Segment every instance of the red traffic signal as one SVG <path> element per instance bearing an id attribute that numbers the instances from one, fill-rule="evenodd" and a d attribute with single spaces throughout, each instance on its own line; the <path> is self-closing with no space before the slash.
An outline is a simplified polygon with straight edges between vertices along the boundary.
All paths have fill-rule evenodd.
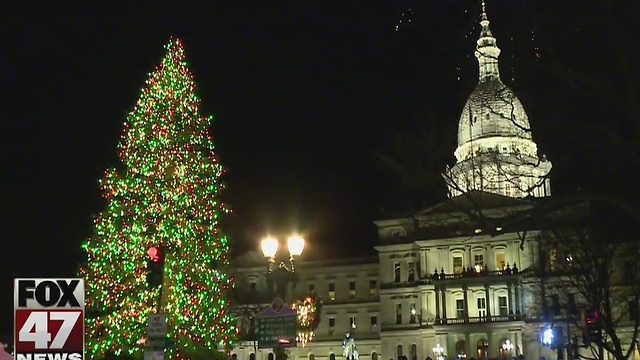
<path id="1" fill-rule="evenodd" d="M 602 339 L 602 326 L 599 311 L 597 310 L 589 310 L 585 309 L 582 313 L 582 321 L 583 340 L 585 345 L 588 345 L 592 343 L 600 343 Z"/>
<path id="2" fill-rule="evenodd" d="M 147 277 L 146 275 L 147 284 L 151 287 L 157 287 L 163 285 L 164 275 L 164 261 L 165 263 L 164 253 L 162 247 L 158 245 L 153 246 L 149 246 L 147 250 Z"/>
<path id="3" fill-rule="evenodd" d="M 155 262 L 160 262 L 162 259 L 162 252 L 160 247 L 156 246 L 150 246 L 148 249 L 147 253 L 150 261 Z"/>

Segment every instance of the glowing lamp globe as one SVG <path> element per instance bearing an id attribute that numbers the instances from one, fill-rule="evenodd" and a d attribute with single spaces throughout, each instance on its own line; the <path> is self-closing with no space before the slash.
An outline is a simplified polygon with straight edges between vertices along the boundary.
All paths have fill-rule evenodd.
<path id="1" fill-rule="evenodd" d="M 268 258 L 274 258 L 278 250 L 279 244 L 277 239 L 273 238 L 266 238 L 261 241 L 261 248 L 264 256 Z"/>
<path id="2" fill-rule="evenodd" d="M 549 327 L 548 327 L 543 330 L 543 331 L 541 335 L 541 343 L 545 346 L 551 346 L 554 340 L 554 333 L 553 328 Z"/>
<path id="3" fill-rule="evenodd" d="M 302 253 L 304 249 L 305 244 L 305 240 L 300 237 L 294 236 L 289 238 L 287 243 L 288 245 L 288 249 L 291 256 L 300 256 Z"/>

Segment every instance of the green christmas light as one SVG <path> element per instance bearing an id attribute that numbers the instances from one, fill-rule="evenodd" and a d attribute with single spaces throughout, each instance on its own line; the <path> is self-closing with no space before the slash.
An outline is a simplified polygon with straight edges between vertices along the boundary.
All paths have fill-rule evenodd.
<path id="1" fill-rule="evenodd" d="M 220 343 L 232 346 L 236 334 L 235 321 L 228 311 L 230 306 L 225 298 L 234 281 L 227 274 L 229 247 L 226 237 L 218 231 L 220 216 L 231 211 L 220 201 L 220 194 L 224 187 L 221 178 L 225 171 L 215 158 L 213 144 L 208 130 L 212 118 L 200 115 L 193 76 L 188 70 L 183 45 L 173 37 L 166 47 L 167 53 L 160 64 L 150 76 L 133 111 L 128 116 L 119 146 L 122 168 L 107 170 L 100 184 L 108 207 L 95 219 L 95 232 L 83 246 L 88 255 L 88 262 L 80 270 L 87 283 L 87 309 L 96 313 L 96 318 L 87 320 L 86 353 L 93 358 L 103 357 L 106 352 L 133 353 L 142 351 L 141 342 L 145 338 L 149 315 L 157 312 L 160 289 L 149 289 L 146 283 L 146 259 L 149 246 L 161 246 L 166 250 L 163 311 L 168 316 L 168 336 L 175 338 L 175 349 L 167 350 L 171 358 L 187 359 L 197 352 L 219 348 Z"/>

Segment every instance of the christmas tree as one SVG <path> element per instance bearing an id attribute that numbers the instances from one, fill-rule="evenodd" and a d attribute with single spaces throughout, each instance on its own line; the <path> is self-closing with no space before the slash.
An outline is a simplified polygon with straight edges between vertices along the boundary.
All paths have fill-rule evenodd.
<path id="1" fill-rule="evenodd" d="M 235 329 L 225 296 L 232 286 L 232 280 L 227 274 L 229 245 L 219 228 L 219 220 L 228 210 L 221 200 L 223 168 L 216 159 L 209 129 L 211 118 L 200 115 L 193 77 L 188 70 L 182 43 L 173 37 L 166 47 L 167 52 L 161 63 L 149 77 L 134 110 L 128 115 L 119 147 L 120 168 L 107 170 L 100 184 L 108 207 L 96 218 L 94 233 L 83 246 L 89 259 L 80 271 L 87 284 L 87 310 L 94 315 L 87 321 L 86 347 L 88 357 L 99 358 L 109 353 L 134 354 L 142 351 L 150 314 L 160 311 L 167 316 L 167 336 L 174 339 L 175 345 L 167 351 L 171 358 L 188 358 L 206 351 L 232 346 Z M 164 275 L 160 277 L 161 286 L 149 286 L 147 263 L 152 249 L 162 249 L 164 256 Z"/>

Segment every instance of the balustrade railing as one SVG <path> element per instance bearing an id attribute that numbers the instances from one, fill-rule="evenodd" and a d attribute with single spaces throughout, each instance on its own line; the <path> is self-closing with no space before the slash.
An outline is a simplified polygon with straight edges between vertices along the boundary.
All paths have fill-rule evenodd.
<path id="1" fill-rule="evenodd" d="M 524 316 L 520 314 L 511 314 L 507 315 L 495 315 L 478 317 L 458 318 L 454 318 L 436 319 L 432 320 L 434 325 L 448 325 L 469 324 L 490 323 L 501 322 L 520 321 L 524 321 Z"/>

